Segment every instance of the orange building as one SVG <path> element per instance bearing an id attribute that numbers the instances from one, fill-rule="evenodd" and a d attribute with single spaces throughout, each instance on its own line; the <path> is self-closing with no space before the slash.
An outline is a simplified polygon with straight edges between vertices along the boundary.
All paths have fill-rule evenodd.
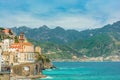
<path id="1" fill-rule="evenodd" d="M 11 29 L 7 29 L 7 28 L 2 31 L 6 34 L 10 34 L 11 33 Z"/>

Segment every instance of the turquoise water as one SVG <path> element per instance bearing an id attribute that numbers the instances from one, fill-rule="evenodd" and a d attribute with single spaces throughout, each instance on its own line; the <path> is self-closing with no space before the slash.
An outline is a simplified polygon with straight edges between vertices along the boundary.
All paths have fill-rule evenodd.
<path id="1" fill-rule="evenodd" d="M 50 70 L 52 69 L 50 69 L 43 71 L 43 74 L 47 75 L 49 77 L 42 79 L 39 80 L 120 80 L 120 62 L 54 62 L 54 65 L 58 68 L 56 69 Z"/>

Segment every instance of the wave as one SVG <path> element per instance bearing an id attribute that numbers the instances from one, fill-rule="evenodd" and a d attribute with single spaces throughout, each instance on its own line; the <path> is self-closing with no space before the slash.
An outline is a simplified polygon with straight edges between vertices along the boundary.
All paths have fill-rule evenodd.
<path id="1" fill-rule="evenodd" d="M 52 71 L 52 69 L 46 69 L 46 71 Z"/>
<path id="2" fill-rule="evenodd" d="M 42 80 L 45 79 L 45 80 L 49 79 L 53 79 L 53 77 L 49 76 L 45 77 L 47 78 L 41 78 Z"/>
<path id="3" fill-rule="evenodd" d="M 68 67 L 58 68 L 61 70 L 72 69 L 70 70 L 76 69 L 80 69 L 85 67 L 83 66 L 79 67 L 73 68 L 75 67 L 71 68 L 73 67 Z"/>
<path id="4" fill-rule="evenodd" d="M 58 68 L 62 70 L 65 69 L 79 69 L 77 68 Z"/>

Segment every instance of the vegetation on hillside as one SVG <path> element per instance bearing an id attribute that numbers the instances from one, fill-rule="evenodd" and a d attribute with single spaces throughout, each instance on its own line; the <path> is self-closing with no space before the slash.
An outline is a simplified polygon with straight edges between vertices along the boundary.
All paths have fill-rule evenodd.
<path id="1" fill-rule="evenodd" d="M 63 28 L 59 27 L 57 27 L 53 29 L 51 29 L 46 26 L 45 25 L 39 28 L 35 28 L 33 29 L 26 27 L 12 28 L 17 34 L 24 30 L 26 35 L 29 39 L 29 41 L 30 41 L 36 45 L 40 45 L 42 49 L 42 53 L 49 57 L 49 58 L 54 59 L 67 59 L 67 58 L 71 59 L 73 55 L 74 56 L 81 57 L 85 56 L 90 57 L 95 57 L 104 56 L 102 57 L 113 55 L 120 55 L 120 21 L 116 22 L 111 25 L 109 24 L 101 28 L 90 30 L 81 31 L 81 32 L 74 30 L 64 30 Z"/>

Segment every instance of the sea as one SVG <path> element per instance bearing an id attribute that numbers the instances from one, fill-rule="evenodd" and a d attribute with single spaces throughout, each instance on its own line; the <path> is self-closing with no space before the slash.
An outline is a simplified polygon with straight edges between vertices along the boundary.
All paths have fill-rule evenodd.
<path id="1" fill-rule="evenodd" d="M 38 80 L 120 80 L 120 62 L 53 62 L 53 64 L 58 68 L 54 69 L 48 69 L 43 71 L 43 74 L 48 75 L 46 76 L 48 77 L 44 78 Z"/>

